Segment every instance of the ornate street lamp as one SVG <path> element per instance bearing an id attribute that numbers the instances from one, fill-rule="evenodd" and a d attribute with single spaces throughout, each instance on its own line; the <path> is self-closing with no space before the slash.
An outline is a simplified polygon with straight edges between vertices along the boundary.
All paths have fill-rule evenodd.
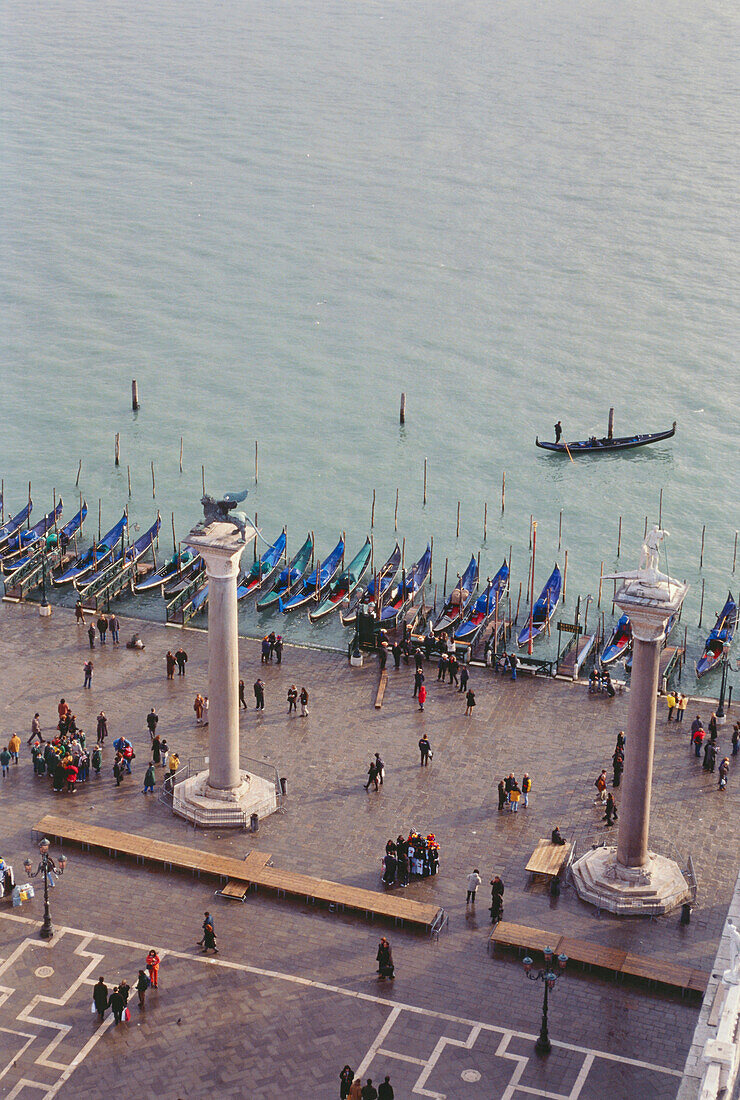
<path id="1" fill-rule="evenodd" d="M 554 952 L 550 947 L 546 947 L 543 952 L 545 965 L 543 969 L 534 970 L 532 957 L 525 956 L 523 963 L 525 974 L 528 979 L 535 981 L 539 980 L 544 982 L 544 993 L 542 1017 L 540 1033 L 535 1045 L 535 1049 L 539 1055 L 550 1053 L 551 1045 L 548 1032 L 548 994 L 554 987 L 556 981 L 567 965 L 568 957 L 564 953 L 557 956 L 558 972 L 553 967 L 555 959 Z"/>
<path id="2" fill-rule="evenodd" d="M 42 874 L 44 881 L 44 921 L 39 933 L 41 938 L 48 940 L 54 936 L 54 929 L 52 924 L 49 903 L 49 881 L 52 876 L 61 877 L 67 864 L 67 857 L 63 854 L 59 856 L 58 866 L 49 853 L 50 841 L 45 837 L 39 842 L 40 861 L 36 871 L 32 871 L 32 863 L 30 858 L 26 858 L 23 864 L 26 874 L 30 877 L 36 877 Z"/>

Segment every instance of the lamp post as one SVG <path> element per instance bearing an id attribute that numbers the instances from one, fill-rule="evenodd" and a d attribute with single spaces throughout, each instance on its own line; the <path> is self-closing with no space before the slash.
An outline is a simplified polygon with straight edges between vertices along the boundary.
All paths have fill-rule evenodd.
<path id="1" fill-rule="evenodd" d="M 44 921 L 39 933 L 41 938 L 48 940 L 54 936 L 54 929 L 52 924 L 49 903 L 49 881 L 52 876 L 62 877 L 67 863 L 67 858 L 63 853 L 59 858 L 58 867 L 49 853 L 50 841 L 45 837 L 39 844 L 40 860 L 37 870 L 33 872 L 31 858 L 26 858 L 23 865 L 27 876 L 36 877 L 42 873 L 44 881 Z"/>
<path id="2" fill-rule="evenodd" d="M 568 961 L 567 955 L 561 954 L 556 958 L 559 972 L 553 969 L 555 959 L 554 952 L 550 947 L 546 947 L 543 952 L 545 964 L 543 969 L 534 970 L 532 957 L 527 956 L 522 960 L 526 977 L 530 980 L 544 982 L 544 994 L 541 1027 L 539 1036 L 535 1043 L 535 1049 L 539 1055 L 550 1053 L 551 1045 L 548 1032 L 548 994 L 553 988 L 560 974 L 564 971 Z"/>
<path id="3" fill-rule="evenodd" d="M 46 556 L 47 548 L 45 543 L 42 553 L 42 599 L 39 608 L 39 615 L 42 617 L 48 617 L 51 613 L 51 607 L 47 601 L 46 584 Z"/>

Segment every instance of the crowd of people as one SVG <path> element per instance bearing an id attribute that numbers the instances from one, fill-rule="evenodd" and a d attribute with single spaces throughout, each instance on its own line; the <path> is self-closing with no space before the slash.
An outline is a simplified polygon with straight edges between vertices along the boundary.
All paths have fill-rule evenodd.
<path id="1" fill-rule="evenodd" d="M 440 854 L 439 845 L 434 834 L 430 833 L 424 836 L 412 830 L 406 839 L 400 834 L 395 841 L 389 839 L 386 845 L 386 850 L 382 862 L 383 870 L 382 881 L 387 888 L 397 885 L 403 888 L 408 886 L 411 876 L 422 878 L 435 875 L 439 872 Z"/>
<path id="2" fill-rule="evenodd" d="M 718 771 L 718 790 L 724 791 L 727 786 L 730 769 L 730 756 L 725 755 L 720 758 L 718 743 L 719 731 L 716 714 L 712 713 L 706 731 L 700 715 L 697 714 L 691 725 L 690 745 L 693 749 L 697 759 L 703 758 L 702 768 L 706 772 L 713 774 Z M 731 737 L 731 755 L 736 757 L 740 743 L 740 721 L 734 725 Z"/>
<path id="3" fill-rule="evenodd" d="M 517 813 L 520 806 L 527 808 L 529 804 L 529 797 L 532 790 L 532 779 L 526 771 L 522 777 L 521 785 L 512 773 L 498 782 L 498 812 L 502 813 L 507 811 Z"/>

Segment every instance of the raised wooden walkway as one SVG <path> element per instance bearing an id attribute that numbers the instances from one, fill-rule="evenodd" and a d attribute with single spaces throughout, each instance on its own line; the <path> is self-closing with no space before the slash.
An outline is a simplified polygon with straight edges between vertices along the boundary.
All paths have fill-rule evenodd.
<path id="1" fill-rule="evenodd" d="M 122 854 L 170 868 L 208 874 L 231 883 L 243 883 L 247 889 L 262 887 L 276 891 L 277 895 L 297 897 L 364 914 L 369 917 L 377 916 L 436 934 L 448 920 L 445 911 L 436 905 L 417 902 L 406 898 L 345 885 L 267 866 L 271 855 L 253 851 L 242 861 L 234 858 L 89 824 L 46 815 L 34 827 L 34 833 L 77 843 L 88 848 L 106 851 L 112 856 Z"/>

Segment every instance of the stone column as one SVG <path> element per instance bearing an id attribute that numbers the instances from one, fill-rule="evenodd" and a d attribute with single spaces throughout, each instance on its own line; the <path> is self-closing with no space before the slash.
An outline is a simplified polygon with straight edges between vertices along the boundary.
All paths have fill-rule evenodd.
<path id="1" fill-rule="evenodd" d="M 236 587 L 243 544 L 232 551 L 223 546 L 201 547 L 201 554 L 205 560 L 208 580 L 208 624 L 209 682 L 209 773 L 207 793 L 212 797 L 218 797 L 218 792 L 234 792 L 242 784 L 239 760 L 238 643 Z"/>
<path id="2" fill-rule="evenodd" d="M 617 862 L 624 867 L 643 867 L 647 862 L 658 682 L 661 644 L 665 634 L 666 617 L 657 613 L 654 617 L 643 612 L 638 617 L 632 608 L 631 620 L 633 631 L 633 656 L 627 726 L 628 734 L 622 783 Z"/>

